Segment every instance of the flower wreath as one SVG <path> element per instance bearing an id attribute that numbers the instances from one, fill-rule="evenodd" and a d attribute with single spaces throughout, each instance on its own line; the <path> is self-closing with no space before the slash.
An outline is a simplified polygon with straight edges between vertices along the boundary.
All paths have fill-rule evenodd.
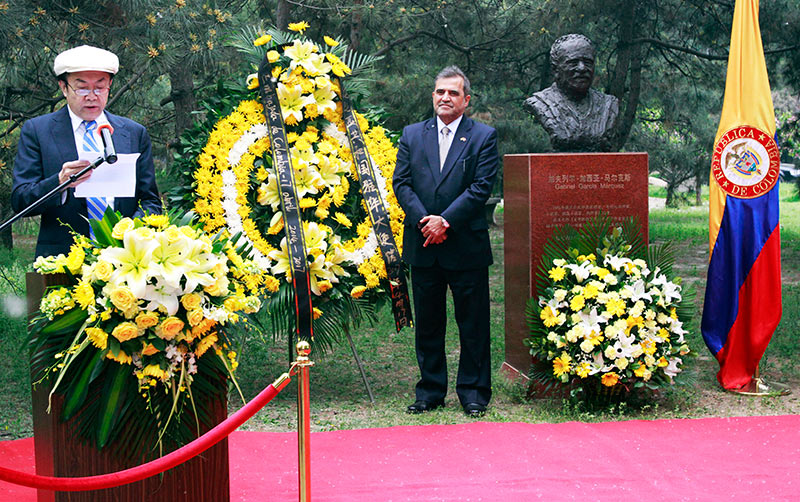
<path id="1" fill-rule="evenodd" d="M 325 36 L 326 50 L 300 34 L 308 26 L 298 22 L 291 26 L 299 33 L 284 33 L 271 28 L 266 35 L 251 31 L 242 34 L 237 45 L 251 57 L 254 65 L 266 56 L 272 64 L 294 171 L 296 190 L 301 210 L 315 316 L 335 324 L 352 320 L 354 305 L 370 306 L 387 298 L 387 273 L 358 183 L 343 120 L 338 77 L 350 74 L 354 79 L 351 95 L 362 89 L 357 79 L 375 59 L 351 54 L 345 63 L 346 45 Z M 257 92 L 257 78 L 254 73 L 239 85 L 220 85 L 206 108 L 211 112 L 206 124 L 200 124 L 183 137 L 183 173 L 192 189 L 181 194 L 181 201 L 195 212 L 207 232 L 223 232 L 229 235 L 240 234 L 252 248 L 254 259 L 264 273 L 263 293 L 268 297 L 288 298 L 291 275 L 278 182 L 272 163 L 267 127 Z M 391 229 L 398 244 L 402 242 L 404 214 L 395 197 L 391 184 L 397 150 L 384 129 L 361 114 L 356 114 L 371 157 L 379 191 L 389 216 Z M 293 315 L 291 309 L 277 309 L 284 314 Z"/>

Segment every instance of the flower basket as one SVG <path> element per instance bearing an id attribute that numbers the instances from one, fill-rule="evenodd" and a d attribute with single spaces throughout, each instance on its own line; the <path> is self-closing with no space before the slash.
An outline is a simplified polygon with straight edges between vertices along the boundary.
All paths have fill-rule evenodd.
<path id="1" fill-rule="evenodd" d="M 581 230 L 565 227 L 556 231 L 546 246 L 538 273 L 538 290 L 544 292 L 539 298 L 530 300 L 525 311 L 532 335 L 524 341 L 531 353 L 542 364 L 530 376 L 543 385 L 569 387 L 572 395 L 599 404 L 608 404 L 626 399 L 634 390 L 659 388 L 676 382 L 684 359 L 689 353 L 684 325 L 690 319 L 693 294 L 682 291 L 680 279 L 672 277 L 672 251 L 669 244 L 645 248 L 638 234 L 638 227 L 632 220 L 623 227 L 614 227 L 607 216 L 600 215 Z"/>
<path id="2" fill-rule="evenodd" d="M 261 306 L 251 286 L 258 283 L 258 272 L 226 239 L 208 236 L 182 219 L 158 215 L 131 220 L 108 208 L 102 221 L 92 221 L 96 240 L 77 235 L 69 255 L 36 259 L 35 268 L 42 274 L 66 273 L 72 284 L 50 288 L 41 300 L 40 313 L 31 323 L 32 370 L 35 384 L 49 387 L 49 401 L 56 395 L 63 397 L 63 406 L 50 411 L 71 423 L 76 435 L 101 450 L 110 447 L 121 457 L 149 458 L 189 442 L 203 429 L 212 426 L 210 403 L 224 398 L 237 365 L 234 343 L 224 328 Z"/>

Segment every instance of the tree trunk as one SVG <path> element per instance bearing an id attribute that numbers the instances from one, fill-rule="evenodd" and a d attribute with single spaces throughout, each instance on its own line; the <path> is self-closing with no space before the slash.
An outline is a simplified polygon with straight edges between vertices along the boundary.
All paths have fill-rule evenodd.
<path id="1" fill-rule="evenodd" d="M 359 6 L 353 10 L 350 27 L 350 49 L 353 51 L 358 51 L 360 43 L 363 24 L 363 18 L 361 13 L 361 9 L 363 5 L 363 0 L 355 0 L 354 3 Z"/>
<path id="2" fill-rule="evenodd" d="M 0 247 L 10 250 L 13 249 L 13 239 L 12 228 L 9 228 L 0 233 Z M 3 221 L 7 220 L 4 216 Z"/>
<path id="3" fill-rule="evenodd" d="M 276 27 L 280 30 L 286 30 L 289 24 L 290 8 L 291 7 L 288 0 L 278 0 L 276 11 Z"/>
<path id="4" fill-rule="evenodd" d="M 673 205 L 674 198 L 675 192 L 675 188 L 672 184 L 668 184 L 666 188 L 667 193 L 665 202 L 665 206 L 668 207 L 672 207 Z"/>
<path id="5" fill-rule="evenodd" d="M 698 170 L 695 176 L 695 205 L 699 207 L 702 203 L 702 190 L 703 170 Z"/>
<path id="6" fill-rule="evenodd" d="M 193 119 L 192 114 L 197 108 L 197 104 L 193 84 L 193 75 L 191 69 L 186 65 L 180 63 L 169 69 L 169 73 L 171 86 L 171 96 L 175 111 L 175 136 L 176 140 L 181 136 L 182 132 L 193 124 Z"/>
<path id="7" fill-rule="evenodd" d="M 610 85 L 609 92 L 620 100 L 620 114 L 617 119 L 614 146 L 615 151 L 621 149 L 629 137 L 631 129 L 634 123 L 641 90 L 641 77 L 643 48 L 641 44 L 635 44 L 631 42 L 638 36 L 637 1 L 622 1 L 617 10 L 619 14 L 618 18 L 619 26 L 618 31 L 617 60 Z M 626 99 L 626 83 L 629 86 Z"/>

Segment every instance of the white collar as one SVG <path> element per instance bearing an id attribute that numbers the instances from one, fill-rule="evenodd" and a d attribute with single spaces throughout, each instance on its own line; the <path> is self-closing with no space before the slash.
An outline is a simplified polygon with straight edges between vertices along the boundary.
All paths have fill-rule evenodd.
<path id="1" fill-rule="evenodd" d="M 460 124 L 463 117 L 463 114 L 454 120 L 449 124 L 445 124 L 438 116 L 436 117 L 437 125 L 437 131 L 441 136 L 441 131 L 443 127 L 447 126 L 450 131 L 450 133 L 454 134 Z"/>
<path id="2" fill-rule="evenodd" d="M 81 126 L 84 120 L 77 116 L 68 106 L 66 106 L 70 118 L 73 132 L 77 132 L 79 127 Z M 109 123 L 104 111 L 94 120 L 97 122 L 98 126 L 106 124 L 110 124 Z"/>

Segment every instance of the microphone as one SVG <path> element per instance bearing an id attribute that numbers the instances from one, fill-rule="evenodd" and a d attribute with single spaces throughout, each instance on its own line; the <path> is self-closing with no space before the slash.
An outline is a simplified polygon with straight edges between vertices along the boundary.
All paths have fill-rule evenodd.
<path id="1" fill-rule="evenodd" d="M 104 153 L 105 161 L 109 164 L 115 163 L 118 159 L 112 140 L 113 127 L 107 124 L 104 124 L 98 127 L 104 146 Z"/>

